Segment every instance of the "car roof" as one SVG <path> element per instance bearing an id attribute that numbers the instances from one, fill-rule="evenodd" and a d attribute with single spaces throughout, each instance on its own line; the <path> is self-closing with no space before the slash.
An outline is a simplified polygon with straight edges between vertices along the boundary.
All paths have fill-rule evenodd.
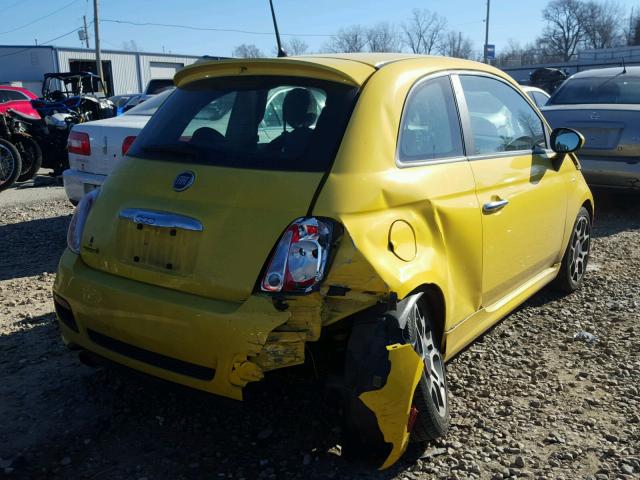
<path id="1" fill-rule="evenodd" d="M 613 77 L 618 75 L 623 74 L 636 77 L 640 77 L 640 66 L 626 66 L 626 74 L 622 66 L 617 67 L 612 67 L 582 71 L 572 75 L 571 79 L 582 78 L 607 77 Z"/>
<path id="2" fill-rule="evenodd" d="M 215 76 L 255 75 L 274 74 L 301 76 L 308 76 L 360 86 L 376 71 L 391 63 L 408 62 L 419 60 L 421 67 L 435 71 L 444 70 L 471 70 L 488 72 L 512 80 L 505 73 L 493 67 L 475 61 L 439 56 L 432 56 L 402 53 L 341 53 L 339 54 L 319 54 L 279 58 L 233 59 L 203 62 L 191 65 L 179 71 L 173 79 L 178 88 L 194 81 Z"/>

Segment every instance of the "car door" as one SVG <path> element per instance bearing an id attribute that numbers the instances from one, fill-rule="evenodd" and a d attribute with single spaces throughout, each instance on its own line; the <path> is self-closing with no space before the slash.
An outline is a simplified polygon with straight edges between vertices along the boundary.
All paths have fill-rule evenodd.
<path id="1" fill-rule="evenodd" d="M 553 165 L 546 126 L 535 108 L 526 100 L 524 95 L 507 82 L 494 76 L 482 74 L 460 74 L 453 78 L 463 105 L 462 112 L 468 156 L 476 183 L 476 192 L 482 213 L 483 237 L 483 262 L 482 301 L 485 308 L 493 304 L 555 263 L 562 244 L 566 212 L 566 178 Z"/>
<path id="2" fill-rule="evenodd" d="M 448 282 L 451 297 L 447 306 L 447 315 L 453 325 L 475 313 L 480 308 L 482 273 L 482 227 L 475 190 L 475 183 L 469 163 L 465 157 L 464 144 L 458 111 L 449 75 L 444 73 L 421 79 L 414 85 L 406 99 L 399 131 L 397 155 L 397 164 L 400 170 L 396 179 L 405 185 L 405 194 L 410 200 L 411 217 L 415 218 L 416 239 L 425 255 L 425 265 L 435 260 L 444 263 L 442 281 Z M 394 229 L 390 233 L 390 244 L 394 245 Z"/>

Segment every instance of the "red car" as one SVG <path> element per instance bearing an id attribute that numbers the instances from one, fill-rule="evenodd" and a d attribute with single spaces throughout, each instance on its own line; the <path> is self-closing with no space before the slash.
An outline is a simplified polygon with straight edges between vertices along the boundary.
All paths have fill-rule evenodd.
<path id="1" fill-rule="evenodd" d="M 0 113 L 4 113 L 11 109 L 35 118 L 40 118 L 40 116 L 36 110 L 31 106 L 31 100 L 39 98 L 34 93 L 24 88 L 0 85 Z"/>

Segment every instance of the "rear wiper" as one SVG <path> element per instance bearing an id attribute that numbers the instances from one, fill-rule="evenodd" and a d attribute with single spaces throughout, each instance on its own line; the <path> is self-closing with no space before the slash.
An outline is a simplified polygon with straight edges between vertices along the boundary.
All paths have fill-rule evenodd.
<path id="1" fill-rule="evenodd" d="M 142 150 L 147 152 L 166 153 L 186 154 L 193 157 L 197 156 L 199 153 L 198 149 L 194 148 L 192 145 L 186 144 L 159 144 L 155 145 L 147 145 L 142 147 Z"/>

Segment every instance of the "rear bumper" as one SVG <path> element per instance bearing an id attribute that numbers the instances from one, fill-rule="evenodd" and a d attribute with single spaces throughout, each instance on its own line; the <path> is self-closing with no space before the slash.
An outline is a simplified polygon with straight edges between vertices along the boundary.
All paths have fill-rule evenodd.
<path id="1" fill-rule="evenodd" d="M 609 188 L 640 191 L 640 159 L 634 158 L 619 158 L 587 156 L 579 156 L 583 174 L 590 187 Z"/>
<path id="2" fill-rule="evenodd" d="M 59 323 L 65 343 L 75 345 L 115 362 L 157 377 L 234 399 L 242 400 L 242 388 L 250 381 L 260 380 L 263 375 L 262 369 L 252 361 L 262 350 L 270 332 L 290 319 L 290 313 L 277 311 L 268 297 L 252 296 L 241 304 L 218 301 L 137 282 L 88 268 L 78 256 L 67 250 L 62 256 L 54 287 L 54 295 Z"/>
<path id="3" fill-rule="evenodd" d="M 68 169 L 63 172 L 63 182 L 66 194 L 70 200 L 77 202 L 87 193 L 103 184 L 107 177 L 106 175 L 97 174 L 85 172 L 73 169 Z"/>

